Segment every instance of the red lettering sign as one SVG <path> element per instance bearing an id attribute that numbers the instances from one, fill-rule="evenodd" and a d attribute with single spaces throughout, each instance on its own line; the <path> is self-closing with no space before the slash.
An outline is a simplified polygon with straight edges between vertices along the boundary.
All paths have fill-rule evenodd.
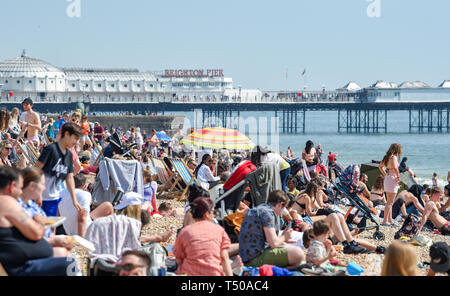
<path id="1" fill-rule="evenodd" d="M 219 69 L 198 70 L 186 69 L 180 70 L 182 69 L 178 69 L 176 70 L 165 70 L 163 76 L 166 77 L 224 77 L 223 70 Z"/>

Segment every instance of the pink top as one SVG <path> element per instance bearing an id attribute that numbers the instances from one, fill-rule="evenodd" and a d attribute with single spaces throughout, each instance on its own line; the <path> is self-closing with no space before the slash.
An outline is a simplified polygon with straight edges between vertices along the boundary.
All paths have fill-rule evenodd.
<path id="1" fill-rule="evenodd" d="M 229 250 L 231 242 L 227 234 L 223 228 L 209 221 L 204 220 L 187 226 L 181 230 L 176 240 L 173 252 L 176 258 L 182 261 L 177 270 L 177 274 L 186 274 L 189 276 L 224 276 L 222 265 L 221 250 Z"/>

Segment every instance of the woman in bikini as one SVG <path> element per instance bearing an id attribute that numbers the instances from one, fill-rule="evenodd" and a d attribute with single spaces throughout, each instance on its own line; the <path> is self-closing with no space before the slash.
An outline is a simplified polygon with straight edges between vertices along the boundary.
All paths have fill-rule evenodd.
<path id="1" fill-rule="evenodd" d="M 372 187 L 370 195 L 370 199 L 372 202 L 374 206 L 383 205 L 386 203 L 386 200 L 384 192 L 384 177 L 380 175 L 376 178 L 376 179 Z"/>
<path id="2" fill-rule="evenodd" d="M 380 225 L 387 226 L 391 226 L 396 227 L 396 226 L 392 218 L 392 207 L 398 191 L 399 187 L 400 180 L 399 169 L 399 164 L 398 159 L 402 153 L 402 147 L 399 143 L 395 143 L 390 146 L 387 152 L 380 164 L 379 167 L 381 174 L 384 178 L 384 190 L 386 194 L 387 198 L 386 206 L 385 207 L 383 223 Z"/>
<path id="3" fill-rule="evenodd" d="M 325 219 L 329 214 L 334 213 L 328 209 L 320 207 L 316 198 L 320 192 L 320 186 L 315 182 L 310 182 L 306 187 L 305 192 L 298 195 L 295 202 L 292 207 L 292 209 L 297 211 L 304 218 L 309 217 L 313 223 L 317 221 Z"/>

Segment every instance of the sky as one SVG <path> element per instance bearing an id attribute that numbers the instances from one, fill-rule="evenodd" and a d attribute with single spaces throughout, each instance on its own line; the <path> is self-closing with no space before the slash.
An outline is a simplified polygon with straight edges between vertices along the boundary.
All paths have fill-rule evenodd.
<path id="1" fill-rule="evenodd" d="M 226 77 L 232 77 L 235 87 L 256 88 L 269 91 L 307 89 L 336 89 L 353 80 L 363 87 L 370 86 L 379 79 L 399 83 L 406 81 L 422 81 L 437 87 L 443 80 L 450 80 L 449 0 L 280 0 L 276 1 L 252 0 L 205 1 L 101 0 L 2 0 L 0 61 L 18 57 L 25 48 L 29 56 L 44 60 L 57 67 L 93 67 L 136 68 L 142 71 L 161 71 L 165 69 L 223 69 Z"/>

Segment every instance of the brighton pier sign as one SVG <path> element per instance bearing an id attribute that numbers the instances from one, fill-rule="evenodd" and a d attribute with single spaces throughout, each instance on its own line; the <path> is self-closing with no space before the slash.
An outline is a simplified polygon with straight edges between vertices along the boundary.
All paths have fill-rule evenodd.
<path id="1" fill-rule="evenodd" d="M 223 70 L 221 69 L 209 69 L 207 70 L 165 70 L 164 73 L 164 77 L 224 77 Z"/>

